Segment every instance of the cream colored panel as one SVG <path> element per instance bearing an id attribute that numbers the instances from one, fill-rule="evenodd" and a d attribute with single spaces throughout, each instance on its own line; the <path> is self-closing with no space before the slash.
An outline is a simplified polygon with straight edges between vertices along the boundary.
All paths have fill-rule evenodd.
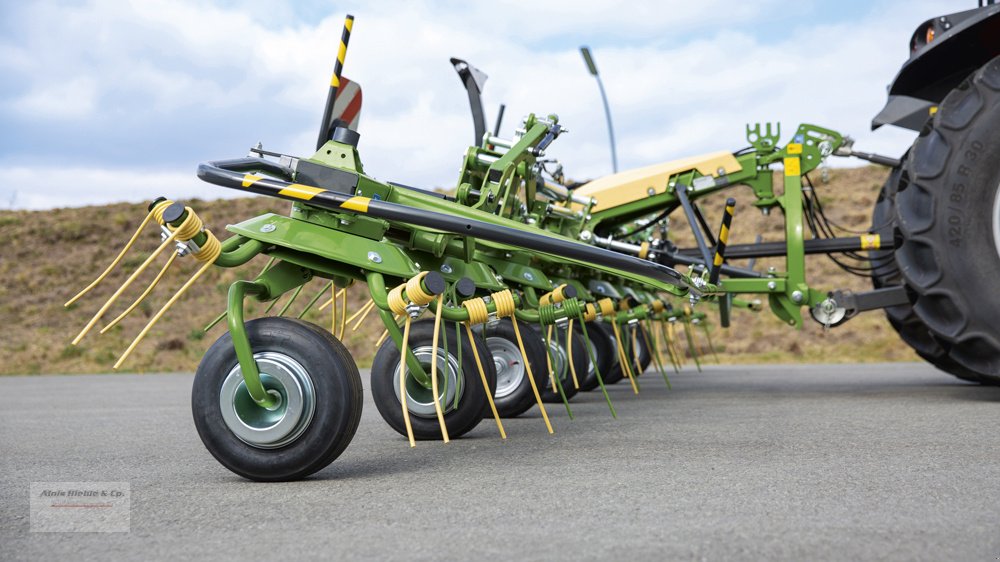
<path id="1" fill-rule="evenodd" d="M 592 211 L 600 211 L 630 203 L 648 197 L 650 188 L 657 194 L 663 193 L 671 176 L 694 169 L 704 175 L 717 176 L 720 168 L 729 174 L 741 171 L 741 165 L 731 153 L 723 151 L 668 162 L 609 175 L 590 182 L 576 189 L 574 194 L 591 197 L 598 200 Z"/>

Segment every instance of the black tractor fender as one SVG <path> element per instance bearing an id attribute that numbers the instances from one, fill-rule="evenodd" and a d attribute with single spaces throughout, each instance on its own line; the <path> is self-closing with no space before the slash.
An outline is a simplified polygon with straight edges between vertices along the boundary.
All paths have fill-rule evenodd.
<path id="1" fill-rule="evenodd" d="M 985 6 L 930 19 L 918 26 L 909 43 L 910 55 L 890 85 L 887 104 L 872 121 L 872 130 L 887 124 L 918 131 L 926 121 L 930 113 L 953 88 L 979 68 L 1000 54 L 1000 4 L 991 4 Z"/>

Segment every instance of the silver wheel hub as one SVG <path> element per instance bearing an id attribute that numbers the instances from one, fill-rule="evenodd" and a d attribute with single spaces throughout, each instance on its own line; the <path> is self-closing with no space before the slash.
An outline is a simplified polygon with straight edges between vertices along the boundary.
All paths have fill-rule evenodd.
<path id="1" fill-rule="evenodd" d="M 439 348 L 437 352 L 438 357 L 437 362 L 438 396 L 443 412 L 447 413 L 454 410 L 456 404 L 460 401 L 464 391 L 464 382 L 459 373 L 459 365 L 456 357 Z M 420 417 L 429 418 L 436 418 L 436 413 L 432 389 L 426 388 L 418 382 L 407 368 L 405 378 L 407 406 L 410 414 Z M 430 346 L 422 346 L 411 350 L 429 377 L 434 348 Z M 397 399 L 400 399 L 399 371 L 401 366 L 397 360 L 393 369 L 393 389 Z"/>
<path id="2" fill-rule="evenodd" d="M 554 330 L 553 337 L 548 340 L 549 346 L 549 352 L 553 373 L 562 381 L 566 380 L 569 373 L 568 364 L 568 357 L 564 346 L 562 340 L 565 336 L 565 331 L 561 335 L 558 330 Z"/>
<path id="3" fill-rule="evenodd" d="M 509 340 L 501 337 L 487 337 L 486 342 L 492 355 L 496 372 L 497 384 L 495 398 L 504 398 L 515 392 L 523 383 L 526 373 L 525 365 L 518 346 Z"/>
<path id="4" fill-rule="evenodd" d="M 254 359 L 258 367 L 262 384 L 267 392 L 278 399 L 278 405 L 270 410 L 255 403 L 247 390 L 240 366 L 236 365 L 229 373 L 223 383 L 220 394 L 220 407 L 223 419 L 229 429 L 242 441 L 254 447 L 268 449 L 278 448 L 288 444 L 301 436 L 312 420 L 316 405 L 315 392 L 311 378 L 302 365 L 287 355 L 274 352 L 254 353 Z"/>

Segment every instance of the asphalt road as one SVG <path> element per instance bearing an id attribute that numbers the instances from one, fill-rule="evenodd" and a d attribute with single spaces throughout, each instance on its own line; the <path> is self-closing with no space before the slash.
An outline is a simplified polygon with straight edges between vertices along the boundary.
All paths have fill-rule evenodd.
<path id="1" fill-rule="evenodd" d="M 574 422 L 562 408 L 551 408 L 557 434 L 548 436 L 537 413 L 507 423 L 509 440 L 501 442 L 492 423 L 484 422 L 467 437 L 448 444 L 420 442 L 414 451 L 382 421 L 369 399 L 357 436 L 341 458 L 306 482 L 255 484 L 231 475 L 207 453 L 195 432 L 189 409 L 190 374 L 0 377 L 0 560 L 356 559 L 389 560 L 465 559 L 530 560 L 577 559 L 1000 560 L 1000 389 L 966 385 L 921 364 L 882 365 L 710 367 L 674 376 L 672 392 L 650 372 L 637 399 L 624 383 L 610 389 L 620 417 L 613 421 L 599 394 L 583 394 L 574 404 Z M 29 483 L 35 481 L 126 481 L 132 486 L 130 533 L 38 533 L 29 531 Z"/>

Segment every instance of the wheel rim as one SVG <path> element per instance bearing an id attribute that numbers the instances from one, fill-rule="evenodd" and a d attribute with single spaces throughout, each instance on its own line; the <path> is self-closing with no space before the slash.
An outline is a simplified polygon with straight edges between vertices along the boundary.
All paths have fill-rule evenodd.
<path id="1" fill-rule="evenodd" d="M 509 340 L 499 337 L 486 337 L 487 345 L 492 355 L 496 371 L 497 385 L 495 394 L 495 398 L 504 398 L 514 393 L 524 380 L 526 372 L 524 362 L 517 345 Z"/>
<path id="2" fill-rule="evenodd" d="M 462 379 L 459 375 L 459 365 L 456 357 L 439 348 L 437 352 L 438 356 L 438 395 L 444 413 L 448 413 L 454 410 L 456 403 L 460 402 L 464 391 L 464 384 Z M 432 389 L 426 388 L 415 379 L 407 367 L 405 378 L 408 411 L 412 415 L 427 418 L 435 418 L 436 414 Z M 413 353 L 429 377 L 434 348 L 430 346 L 423 346 L 412 349 Z M 393 389 L 397 399 L 400 400 L 399 375 L 400 365 L 397 360 L 392 371 L 393 375 Z"/>
<path id="3" fill-rule="evenodd" d="M 564 337 L 565 333 L 560 334 L 556 329 L 553 336 L 548 342 L 552 364 L 552 369 L 560 381 L 566 380 L 568 373 L 568 359 L 565 347 L 561 343 L 561 336 Z"/>
<path id="4" fill-rule="evenodd" d="M 255 403 L 247 390 L 240 366 L 236 365 L 227 376 L 223 383 L 220 395 L 220 406 L 223 419 L 230 430 L 242 441 L 257 448 L 272 449 L 289 444 L 302 435 L 312 420 L 316 405 L 315 392 L 311 377 L 302 365 L 289 356 L 274 352 L 261 352 L 253 355 L 259 370 L 261 382 L 267 392 L 279 400 L 275 409 L 267 409 Z"/>

